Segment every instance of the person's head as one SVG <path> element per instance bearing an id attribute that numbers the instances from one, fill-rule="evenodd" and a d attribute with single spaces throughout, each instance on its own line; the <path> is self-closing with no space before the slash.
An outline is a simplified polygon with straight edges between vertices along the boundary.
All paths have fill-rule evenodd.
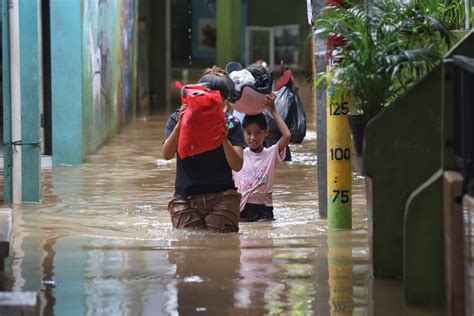
<path id="1" fill-rule="evenodd" d="M 244 130 L 244 135 L 245 141 L 251 150 L 255 152 L 260 152 L 263 148 L 263 144 L 266 136 L 268 132 L 268 125 L 267 120 L 264 114 L 261 113 L 256 115 L 246 115 L 243 120 L 242 126 Z"/>
<path id="2" fill-rule="evenodd" d="M 212 90 L 219 90 L 223 99 L 223 101 L 228 99 L 231 93 L 234 88 L 234 83 L 229 77 L 227 73 L 221 68 L 217 66 L 210 67 L 212 68 L 207 68 L 204 72 L 203 76 L 199 79 L 198 83 L 200 84 L 205 83 L 208 88 Z"/>

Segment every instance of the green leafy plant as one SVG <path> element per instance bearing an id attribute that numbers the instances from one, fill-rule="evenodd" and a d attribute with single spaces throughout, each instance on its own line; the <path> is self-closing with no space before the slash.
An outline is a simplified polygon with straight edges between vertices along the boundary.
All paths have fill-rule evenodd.
<path id="1" fill-rule="evenodd" d="M 396 97 L 402 93 L 414 82 L 423 76 L 434 67 L 441 58 L 441 54 L 451 45 L 453 37 L 445 20 L 447 15 L 447 9 L 433 0 L 418 0 L 408 3 L 392 0 L 375 1 L 369 8 L 354 6 L 347 9 L 340 7 L 327 7 L 315 19 L 316 32 L 324 36 L 330 36 L 340 38 L 344 44 L 332 51 L 332 59 L 337 61 L 338 65 L 331 80 L 332 86 L 336 87 L 335 94 L 349 93 L 352 97 L 353 104 L 364 117 L 365 121 L 373 117 L 392 101 Z M 325 78 L 327 74 L 323 72 L 321 78 Z"/>

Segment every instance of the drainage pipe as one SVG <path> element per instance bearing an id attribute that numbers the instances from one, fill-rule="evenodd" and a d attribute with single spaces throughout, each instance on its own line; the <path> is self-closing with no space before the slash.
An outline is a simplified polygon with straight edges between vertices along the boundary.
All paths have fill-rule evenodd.
<path id="1" fill-rule="evenodd" d="M 10 43 L 10 76 L 11 98 L 11 122 L 12 156 L 12 203 L 17 204 L 22 202 L 22 146 L 16 146 L 15 143 L 21 143 L 21 94 L 20 61 L 20 47 L 19 24 L 19 0 L 9 0 L 9 21 Z"/>

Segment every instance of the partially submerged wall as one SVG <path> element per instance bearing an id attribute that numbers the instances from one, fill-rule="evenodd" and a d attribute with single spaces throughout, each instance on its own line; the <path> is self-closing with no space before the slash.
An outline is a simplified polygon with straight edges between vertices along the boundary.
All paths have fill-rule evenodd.
<path id="1" fill-rule="evenodd" d="M 137 71 L 136 66 L 137 44 L 137 0 L 104 1 L 90 0 L 83 0 L 82 19 L 82 67 L 83 89 L 84 147 L 86 155 L 94 152 L 106 141 L 117 133 L 122 125 L 135 114 L 136 104 L 136 89 Z"/>

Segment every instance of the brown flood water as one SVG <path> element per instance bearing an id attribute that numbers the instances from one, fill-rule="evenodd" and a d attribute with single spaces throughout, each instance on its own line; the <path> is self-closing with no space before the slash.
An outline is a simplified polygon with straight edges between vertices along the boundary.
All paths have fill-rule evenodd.
<path id="1" fill-rule="evenodd" d="M 161 159 L 161 144 L 167 114 L 138 118 L 82 165 L 77 167 L 63 166 L 43 171 L 43 204 L 15 206 L 13 244 L 5 275 L 8 290 L 39 291 L 43 302 L 41 309 L 44 315 L 292 315 L 439 315 L 433 311 L 420 311 L 403 307 L 400 281 L 372 281 L 370 271 L 364 177 L 353 173 L 353 231 L 327 232 L 326 220 L 318 218 L 317 196 L 315 115 L 310 99 L 309 87 L 302 84 L 300 93 L 305 103 L 308 120 L 308 134 L 302 145 L 291 145 L 294 162 L 282 164 L 276 173 L 274 198 L 276 220 L 272 222 L 242 223 L 238 234 L 221 235 L 195 231 L 172 230 L 166 206 L 174 188 L 175 162 Z"/>

